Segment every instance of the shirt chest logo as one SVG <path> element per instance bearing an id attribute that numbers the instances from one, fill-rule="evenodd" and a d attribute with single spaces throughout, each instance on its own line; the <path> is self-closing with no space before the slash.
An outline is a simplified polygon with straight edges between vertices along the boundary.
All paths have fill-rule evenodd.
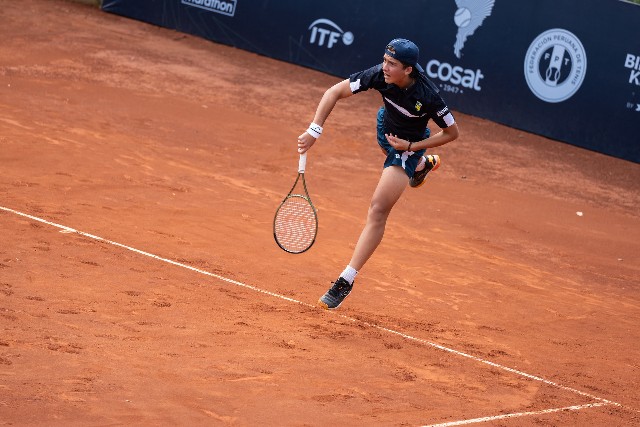
<path id="1" fill-rule="evenodd" d="M 421 110 L 422 104 L 420 101 L 417 101 L 415 105 L 415 110 L 419 112 Z"/>

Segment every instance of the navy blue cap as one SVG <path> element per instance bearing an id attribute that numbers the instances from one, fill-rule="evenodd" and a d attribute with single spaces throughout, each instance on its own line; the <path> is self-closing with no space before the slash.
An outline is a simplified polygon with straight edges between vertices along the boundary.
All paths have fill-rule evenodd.
<path id="1" fill-rule="evenodd" d="M 424 73 L 423 69 L 419 64 L 419 49 L 416 44 L 406 39 L 397 38 L 388 43 L 385 49 L 386 54 L 408 65 L 415 67 L 420 73 Z"/>

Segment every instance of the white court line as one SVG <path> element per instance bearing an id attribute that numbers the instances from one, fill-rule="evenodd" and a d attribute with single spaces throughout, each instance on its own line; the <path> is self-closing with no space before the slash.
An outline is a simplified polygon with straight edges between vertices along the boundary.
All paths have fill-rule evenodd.
<path id="1" fill-rule="evenodd" d="M 479 362 L 504 371 L 523 377 L 543 383 L 547 385 L 589 398 L 600 402 L 570 408 L 582 409 L 588 407 L 610 405 L 623 407 L 623 405 L 555 382 L 502 365 L 453 349 L 391 329 L 334 312 L 329 312 L 345 319 L 401 337 L 407 340 L 416 342 L 447 352 Z M 265 290 L 230 279 L 223 276 L 149 253 L 126 245 L 84 232 L 15 210 L 0 206 L 0 210 L 14 214 L 61 229 L 60 233 L 73 233 L 122 248 L 145 256 L 215 278 L 225 282 L 300 305 L 312 308 L 318 308 L 314 305 L 302 302 L 286 296 Z M 553 412 L 562 409 L 549 409 Z"/>
<path id="2" fill-rule="evenodd" d="M 565 411 L 575 411 L 587 408 L 605 406 L 609 403 L 595 403 L 557 408 L 535 411 L 508 414 L 479 418 L 457 421 L 434 424 L 423 426 L 424 427 L 449 427 L 494 421 L 504 419 L 526 416 L 533 416 Z"/>
<path id="3" fill-rule="evenodd" d="M 61 229 L 60 233 L 70 234 L 75 233 L 80 235 L 86 237 L 122 248 L 145 256 L 177 266 L 236 285 L 242 287 L 258 292 L 279 298 L 288 301 L 313 308 L 316 306 L 306 303 L 275 293 L 249 285 L 194 267 L 169 259 L 158 256 L 120 243 L 106 239 L 59 224 L 52 222 L 24 213 L 8 208 L 0 206 L 0 210 L 2 210 L 40 222 Z"/>

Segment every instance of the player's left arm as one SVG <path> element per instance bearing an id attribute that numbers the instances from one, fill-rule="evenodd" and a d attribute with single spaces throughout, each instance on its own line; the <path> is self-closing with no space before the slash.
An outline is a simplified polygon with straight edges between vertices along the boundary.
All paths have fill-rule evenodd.
<path id="1" fill-rule="evenodd" d="M 448 143 L 453 141 L 459 137 L 459 129 L 457 123 L 454 122 L 453 124 L 432 135 L 427 139 L 417 142 L 412 145 L 412 150 L 417 151 L 417 150 L 433 148 L 444 145 Z"/>
<path id="2" fill-rule="evenodd" d="M 458 126 L 453 115 L 442 98 L 437 95 L 435 95 L 433 102 L 429 103 L 430 107 L 429 116 L 441 130 L 426 139 L 413 144 L 415 148 L 412 145 L 412 150 L 428 149 L 444 145 L 458 138 L 459 134 Z"/>
<path id="3" fill-rule="evenodd" d="M 451 124 L 443 128 L 438 132 L 432 135 L 427 139 L 411 143 L 408 141 L 391 134 L 387 134 L 386 138 L 395 149 L 399 151 L 404 151 L 409 149 L 410 146 L 411 151 L 416 151 L 433 148 L 444 145 L 458 138 L 459 134 L 458 124 L 454 122 Z"/>

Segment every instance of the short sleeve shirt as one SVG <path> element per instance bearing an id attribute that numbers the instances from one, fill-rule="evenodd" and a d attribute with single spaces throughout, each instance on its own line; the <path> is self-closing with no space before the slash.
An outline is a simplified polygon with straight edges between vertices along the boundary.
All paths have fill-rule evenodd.
<path id="1" fill-rule="evenodd" d="M 366 70 L 352 74 L 349 79 L 351 90 L 354 94 L 372 89 L 377 90 L 382 96 L 385 107 L 384 127 L 385 131 L 412 142 L 416 142 L 422 140 L 429 120 L 432 119 L 439 127 L 443 129 L 453 125 L 455 121 L 444 100 L 440 97 L 438 88 L 425 76 L 421 74 L 412 86 L 403 89 L 393 84 L 385 83 L 381 63 Z"/>

